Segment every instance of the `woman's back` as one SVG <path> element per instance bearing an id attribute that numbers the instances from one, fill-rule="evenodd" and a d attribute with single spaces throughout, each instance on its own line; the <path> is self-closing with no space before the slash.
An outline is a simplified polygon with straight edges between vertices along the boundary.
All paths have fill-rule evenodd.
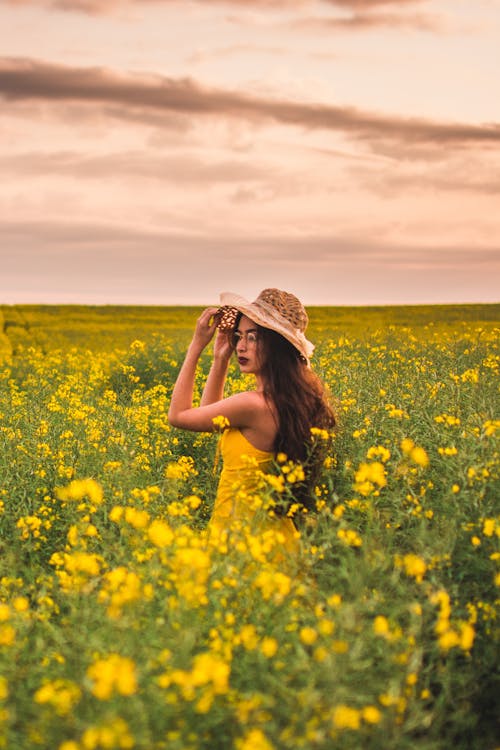
<path id="1" fill-rule="evenodd" d="M 268 530 L 275 532 L 281 536 L 279 540 L 290 551 L 296 550 L 298 533 L 291 519 L 286 517 L 272 517 L 266 509 L 262 508 L 263 496 L 259 489 L 264 483 L 261 475 L 271 471 L 274 463 L 273 452 L 258 449 L 236 428 L 228 428 L 222 435 L 220 441 L 220 451 L 223 464 L 209 528 L 212 532 L 221 533 L 236 531 L 246 526 L 247 530 L 260 533 Z"/>

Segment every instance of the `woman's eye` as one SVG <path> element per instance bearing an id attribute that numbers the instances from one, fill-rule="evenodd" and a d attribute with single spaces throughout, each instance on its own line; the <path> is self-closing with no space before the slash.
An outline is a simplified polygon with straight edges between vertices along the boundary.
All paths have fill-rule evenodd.
<path id="1" fill-rule="evenodd" d="M 255 345 L 258 340 L 258 333 L 250 331 L 248 333 L 236 331 L 233 334 L 232 339 L 233 345 L 236 346 L 240 341 L 244 339 L 247 344 Z"/>

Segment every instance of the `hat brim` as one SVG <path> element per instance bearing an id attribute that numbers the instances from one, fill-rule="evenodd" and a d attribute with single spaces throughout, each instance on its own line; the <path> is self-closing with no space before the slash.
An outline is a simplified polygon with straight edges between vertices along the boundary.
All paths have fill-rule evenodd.
<path id="1" fill-rule="evenodd" d="M 302 331 L 296 329 L 269 305 L 265 305 L 262 301 L 250 302 L 240 295 L 224 291 L 220 296 L 220 301 L 222 313 L 220 326 L 222 330 L 233 330 L 236 323 L 237 314 L 241 313 L 259 325 L 279 333 L 294 346 L 308 363 L 314 349 L 314 345 L 305 336 Z"/>

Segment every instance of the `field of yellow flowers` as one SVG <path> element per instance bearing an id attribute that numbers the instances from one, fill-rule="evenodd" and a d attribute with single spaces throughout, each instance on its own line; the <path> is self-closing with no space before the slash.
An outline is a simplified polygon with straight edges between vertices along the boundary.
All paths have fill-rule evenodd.
<path id="1" fill-rule="evenodd" d="M 245 524 L 225 538 L 206 535 L 206 526 L 217 480 L 216 435 L 183 433 L 167 425 L 169 395 L 198 311 L 193 308 L 113 308 L 0 306 L 0 747 L 22 750 L 101 750 L 108 749 L 169 750 L 492 750 L 497 747 L 500 554 L 498 411 L 500 306 L 398 308 L 312 308 L 310 336 L 317 344 L 313 367 L 327 381 L 339 415 L 339 425 L 317 489 L 317 513 L 306 513 L 292 506 L 300 536 L 300 553 L 292 558 L 280 552 L 280 538 Z M 283 460 L 272 477 L 262 476 L 260 493 L 247 499 L 262 511 L 279 490 L 293 494 L 294 469 Z M 249 385 L 231 368 L 229 391 Z M 208 352 L 200 363 L 198 395 L 210 362 Z"/>

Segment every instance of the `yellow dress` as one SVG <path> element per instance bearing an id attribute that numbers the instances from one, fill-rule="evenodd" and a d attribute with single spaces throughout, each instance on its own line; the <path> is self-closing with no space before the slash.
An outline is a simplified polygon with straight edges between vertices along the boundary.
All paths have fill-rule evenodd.
<path id="1" fill-rule="evenodd" d="M 254 533 L 262 534 L 268 531 L 278 533 L 280 542 L 288 552 L 298 551 L 298 541 L 299 535 L 291 519 L 287 517 L 273 517 L 265 510 L 256 508 L 255 497 L 258 493 L 259 481 L 258 472 L 268 472 L 273 464 L 273 453 L 255 448 L 238 428 L 229 428 L 222 435 L 220 441 L 220 449 L 223 465 L 209 527 L 210 531 L 220 533 L 245 525 Z"/>

